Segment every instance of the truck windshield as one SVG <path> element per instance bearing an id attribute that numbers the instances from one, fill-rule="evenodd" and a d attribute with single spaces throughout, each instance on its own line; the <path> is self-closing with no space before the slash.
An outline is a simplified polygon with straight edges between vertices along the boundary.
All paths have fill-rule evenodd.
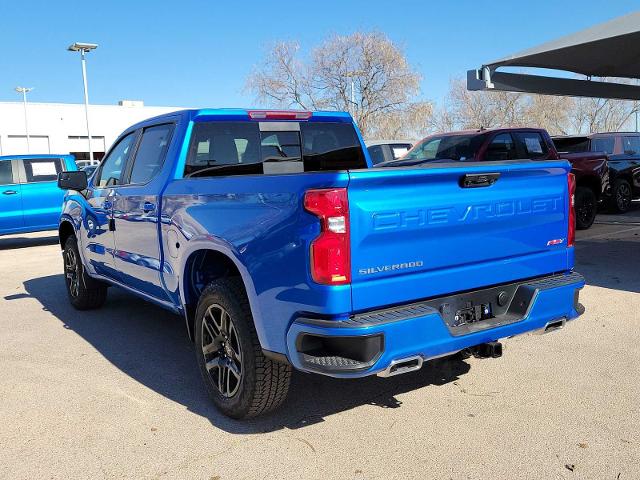
<path id="1" fill-rule="evenodd" d="M 472 135 L 448 135 L 428 137 L 420 142 L 395 164 L 408 163 L 417 163 L 442 160 L 465 161 L 472 161 L 475 157 L 476 150 L 483 144 L 486 135 L 482 134 L 474 134 Z"/>
<path id="2" fill-rule="evenodd" d="M 367 166 L 361 144 L 353 126 L 347 123 L 317 122 L 290 122 L 291 130 L 281 128 L 282 123 L 275 129 L 271 129 L 266 121 L 261 129 L 258 122 L 224 122 L 211 121 L 195 123 L 193 130 L 184 175 L 190 177 L 222 175 L 293 173 L 366 168 Z"/>

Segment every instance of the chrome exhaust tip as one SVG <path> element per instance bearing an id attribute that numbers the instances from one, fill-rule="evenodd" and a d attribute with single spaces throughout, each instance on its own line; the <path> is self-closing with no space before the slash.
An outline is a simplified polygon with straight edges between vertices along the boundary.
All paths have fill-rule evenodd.
<path id="1" fill-rule="evenodd" d="M 393 360 L 388 367 L 377 375 L 381 377 L 389 377 L 419 370 L 422 366 L 424 362 L 422 355 L 416 355 L 401 359 Z"/>
<path id="2" fill-rule="evenodd" d="M 564 316 L 563 318 L 558 319 L 548 322 L 543 329 L 538 330 L 538 334 L 545 334 L 553 332 L 562 329 L 567 324 L 567 320 Z"/>

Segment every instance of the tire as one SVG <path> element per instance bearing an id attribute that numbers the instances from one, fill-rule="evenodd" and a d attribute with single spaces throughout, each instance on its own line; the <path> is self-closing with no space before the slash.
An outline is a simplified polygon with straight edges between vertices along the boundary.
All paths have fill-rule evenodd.
<path id="1" fill-rule="evenodd" d="M 107 291 L 107 285 L 92 278 L 87 275 L 84 270 L 78 248 L 76 237 L 72 235 L 65 241 L 63 252 L 63 261 L 64 267 L 65 283 L 70 302 L 77 310 L 86 310 L 99 308 L 103 305 L 106 299 Z"/>
<path id="2" fill-rule="evenodd" d="M 197 362 L 208 392 L 216 407 L 227 416 L 237 419 L 253 417 L 274 410 L 286 399 L 291 377 L 291 366 L 265 357 L 258 339 L 245 290 L 241 280 L 237 278 L 227 278 L 211 282 L 202 292 L 197 308 L 195 320 L 195 341 Z"/>
<path id="3" fill-rule="evenodd" d="M 576 228 L 579 230 L 587 229 L 591 227 L 596 217 L 597 211 L 597 198 L 593 191 L 587 187 L 579 187 L 576 188 L 575 197 L 575 206 Z"/>
<path id="4" fill-rule="evenodd" d="M 632 196 L 632 191 L 630 183 L 622 178 L 614 182 L 610 204 L 612 210 L 617 213 L 625 213 L 631 208 Z"/>

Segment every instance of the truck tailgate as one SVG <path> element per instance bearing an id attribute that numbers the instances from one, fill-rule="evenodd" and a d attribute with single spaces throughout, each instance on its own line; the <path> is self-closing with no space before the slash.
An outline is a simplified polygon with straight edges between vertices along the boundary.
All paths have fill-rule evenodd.
<path id="1" fill-rule="evenodd" d="M 354 311 L 395 304 L 565 271 L 572 265 L 573 248 L 567 248 L 568 208 L 567 174 L 571 165 L 565 161 L 472 163 L 470 164 L 432 164 L 419 168 L 387 168 L 351 171 L 348 190 L 351 231 L 352 299 Z M 485 186 L 463 188 L 460 183 L 465 175 L 472 177 L 478 174 L 499 174 L 495 183 Z"/>

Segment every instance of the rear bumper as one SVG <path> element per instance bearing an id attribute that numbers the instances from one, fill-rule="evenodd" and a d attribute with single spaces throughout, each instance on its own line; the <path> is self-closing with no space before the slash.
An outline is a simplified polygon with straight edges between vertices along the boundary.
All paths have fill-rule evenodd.
<path id="1" fill-rule="evenodd" d="M 287 344 L 290 362 L 299 370 L 318 373 L 336 377 L 361 377 L 385 372 L 392 365 L 403 359 L 420 357 L 420 362 L 443 356 L 481 344 L 529 332 L 555 328 L 581 315 L 584 309 L 578 300 L 578 293 L 585 283 L 583 277 L 576 273 L 552 276 L 435 299 L 394 308 L 355 315 L 342 321 L 299 318 L 290 327 L 287 333 Z M 472 298 L 474 305 L 477 298 L 493 298 L 496 291 L 508 287 L 513 288 L 509 302 L 502 310 L 505 314 L 462 327 L 452 324 L 449 302 L 464 302 Z"/>

